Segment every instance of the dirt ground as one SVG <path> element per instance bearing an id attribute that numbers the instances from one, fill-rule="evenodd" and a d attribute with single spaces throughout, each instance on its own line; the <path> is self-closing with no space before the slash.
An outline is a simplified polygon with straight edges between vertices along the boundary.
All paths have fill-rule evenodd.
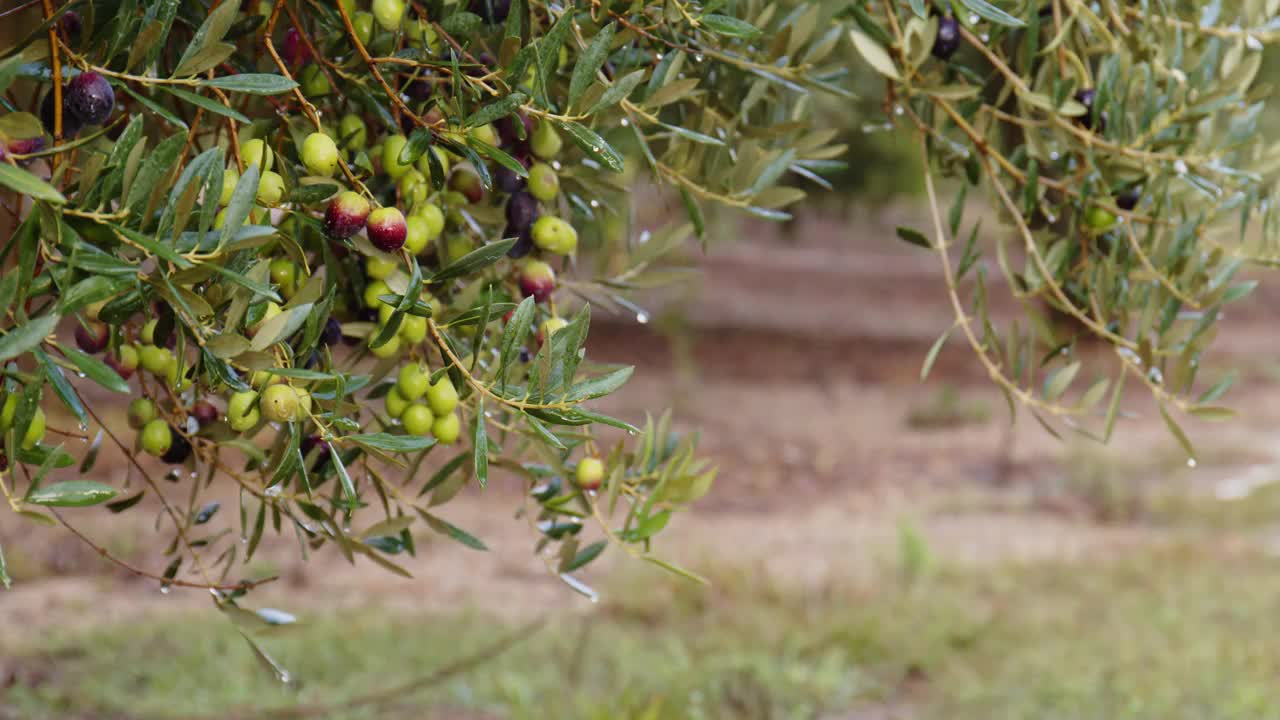
<path id="1" fill-rule="evenodd" d="M 700 428 L 703 449 L 722 467 L 716 488 L 693 512 L 679 516 L 657 542 L 658 552 L 695 570 L 727 558 L 795 582 L 814 585 L 876 573 L 877 559 L 894 546 L 903 517 L 917 522 L 938 554 L 951 561 L 976 563 L 1108 552 L 1161 540 L 1162 529 L 1141 523 L 1100 524 L 1085 500 L 1058 491 L 1074 445 L 1056 441 L 1025 416 L 1009 431 L 1003 402 L 985 381 L 965 348 L 949 345 L 927 384 L 917 380 L 924 351 L 951 320 L 929 255 L 891 239 L 904 211 L 891 210 L 844 219 L 803 220 L 787 238 L 764 236 L 750 243 L 714 248 L 687 321 L 675 322 L 680 306 L 658 307 L 654 323 L 639 325 L 632 318 L 596 319 L 589 352 L 594 359 L 637 364 L 635 380 L 599 408 L 634 422 L 648 409 L 672 406 L 682 429 Z M 535 534 L 513 514 L 520 501 L 510 485 L 497 478 L 484 493 L 470 488 L 441 515 L 485 540 L 492 552 L 481 555 L 446 540 L 423 536 L 418 558 L 406 562 L 416 579 L 401 579 L 366 562 L 351 566 L 329 547 L 301 565 L 292 538 L 276 539 L 255 562 L 279 572 L 283 580 L 261 590 L 254 602 L 299 611 L 379 603 L 410 608 L 473 606 L 519 616 L 555 607 L 586 611 L 590 605 L 555 579 L 531 553 Z M 16 584 L 0 596 L 0 619 L 29 638 L 47 630 L 180 610 L 209 603 L 202 591 L 159 592 L 155 585 L 111 567 L 60 529 L 33 527 L 2 514 L 0 534 Z M 1259 294 L 1245 310 L 1229 317 L 1221 338 L 1223 367 L 1232 357 L 1245 363 L 1247 390 L 1228 396 L 1243 417 L 1229 424 L 1187 426 L 1207 456 L 1193 475 L 1208 491 L 1253 472 L 1265 475 L 1276 465 L 1280 389 L 1254 357 L 1273 356 L 1280 337 L 1271 331 L 1276 298 Z M 1140 457 L 1174 459 L 1159 467 L 1178 468 L 1177 448 L 1139 392 L 1133 392 L 1135 417 L 1123 423 L 1116 443 Z M 137 538 L 120 537 L 103 510 L 69 511 L 76 525 L 129 550 L 139 563 L 160 572 L 165 562 L 143 547 L 156 513 L 134 511 Z M 943 388 L 951 388 L 969 412 L 968 421 L 924 431 L 911 425 L 912 415 L 936 402 Z M 603 578 L 623 559 L 614 557 L 586 574 L 588 580 Z M 232 521 L 234 498 L 224 498 L 224 522 Z M 97 472 L 124 472 L 120 463 L 105 462 Z M 1133 481 L 1158 485 L 1167 478 L 1149 475 Z M 849 239 L 849 226 L 857 224 L 859 239 Z"/>

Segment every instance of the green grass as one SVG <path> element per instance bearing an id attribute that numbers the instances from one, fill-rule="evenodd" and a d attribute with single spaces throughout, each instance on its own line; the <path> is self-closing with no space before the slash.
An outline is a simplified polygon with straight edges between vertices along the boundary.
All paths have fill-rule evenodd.
<path id="1" fill-rule="evenodd" d="M 1280 716 L 1274 701 L 1280 660 L 1280 562 L 1255 554 L 1179 545 L 1090 561 L 962 571 L 937 564 L 907 584 L 901 572 L 886 572 L 884 584 L 802 590 L 766 580 L 757 572 L 721 568 L 709 590 L 646 573 L 612 583 L 605 602 L 590 617 L 564 616 L 499 658 L 388 709 L 317 715 L 328 718 L 366 718 L 477 717 L 546 718 L 833 718 L 844 712 L 890 702 L 906 717 L 970 720 L 1079 718 L 1255 720 Z M 302 681 L 299 689 L 285 688 L 262 669 L 227 620 L 212 612 L 102 628 L 94 632 L 50 637 L 8 655 L 21 672 L 0 709 L 0 718 L 230 716 L 229 710 L 330 702 L 430 672 L 506 633 L 508 624 L 479 614 L 411 615 L 368 609 L 315 616 L 285 634 L 263 640 L 263 646 Z"/>

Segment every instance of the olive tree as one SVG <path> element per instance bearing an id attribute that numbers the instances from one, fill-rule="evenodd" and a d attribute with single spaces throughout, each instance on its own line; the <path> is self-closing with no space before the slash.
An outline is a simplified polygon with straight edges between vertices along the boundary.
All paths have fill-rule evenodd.
<path id="1" fill-rule="evenodd" d="M 854 2 L 844 5 L 733 0 L 630 2 L 276 0 L 240 3 L 232 0 L 33 0 L 0 13 L 22 30 L 0 52 L 3 211 L 13 228 L 0 249 L 8 270 L 0 279 L 4 499 L 24 521 L 61 525 L 126 569 L 169 587 L 205 588 L 237 618 L 246 593 L 272 577 L 241 577 L 266 536 L 297 545 L 303 555 L 330 544 L 347 558 L 407 575 L 397 556 L 415 553 L 415 532 L 433 531 L 479 551 L 485 542 L 447 519 L 450 498 L 498 473 L 523 483 L 532 550 L 574 591 L 594 593 L 574 574 L 610 547 L 696 580 L 650 547 L 674 513 L 708 492 L 716 472 L 667 417 L 612 418 L 592 406 L 625 383 L 633 369 L 598 364 L 584 349 L 593 309 L 646 321 L 634 293 L 684 275 L 684 249 L 706 233 L 708 209 L 777 220 L 842 164 L 836 129 L 813 127 L 814 102 L 853 102 L 850 57 L 883 76 L 886 116 L 921 145 L 932 225 L 900 237 L 937 253 L 956 320 L 925 359 L 925 372 L 949 335 L 960 333 L 1014 407 L 1027 406 L 1042 423 L 1110 437 L 1126 380 L 1149 389 L 1179 440 L 1178 412 L 1219 418 L 1224 382 L 1202 390 L 1196 372 L 1221 308 L 1252 288 L 1232 278 L 1247 263 L 1268 260 L 1270 241 L 1246 228 L 1273 225 L 1269 195 L 1280 158 L 1256 131 L 1267 91 L 1253 83 L 1278 2 Z M 102 548 L 76 521 L 103 511 L 157 512 L 168 564 L 142 568 Z M 1026 315 L 1002 329 L 988 315 L 988 272 L 998 268 Z M 634 216 L 632 189 L 647 179 L 685 213 L 658 221 Z M 103 445 L 117 446 L 130 463 L 126 480 L 107 483 L 93 468 Z M 971 192 L 985 195 L 1003 227 L 965 219 Z M 1076 355 L 1085 336 L 1115 348 L 1101 366 Z M 1075 321 L 1070 332 L 1046 318 L 1045 306 Z M 119 425 L 101 405 L 130 403 Z M 54 404 L 78 429 L 45 419 Z M 239 499 L 222 510 L 211 494 Z"/>

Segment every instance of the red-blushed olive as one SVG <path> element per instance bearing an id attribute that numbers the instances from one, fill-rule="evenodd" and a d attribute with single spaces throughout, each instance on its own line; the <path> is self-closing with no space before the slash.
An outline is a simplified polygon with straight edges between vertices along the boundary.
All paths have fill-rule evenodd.
<path id="1" fill-rule="evenodd" d="M 238 432 L 244 432 L 256 426 L 261 419 L 261 415 L 258 405 L 259 394 L 253 390 L 237 392 L 231 395 L 228 401 L 227 422 L 232 429 Z"/>
<path id="2" fill-rule="evenodd" d="M 171 426 L 170 429 L 171 440 L 169 449 L 161 455 L 161 460 L 170 464 L 180 464 L 186 461 L 190 455 L 192 450 L 190 441 Z"/>
<path id="3" fill-rule="evenodd" d="M 450 188 L 462 194 L 470 204 L 480 203 L 484 198 L 485 193 L 483 185 L 475 171 L 468 166 L 462 165 L 452 175 L 450 179 Z"/>
<path id="4" fill-rule="evenodd" d="M 371 213 L 371 207 L 369 201 L 360 194 L 350 191 L 344 191 L 330 201 L 325 213 L 324 226 L 326 235 L 332 239 L 341 240 L 350 238 L 364 228 Z"/>
<path id="5" fill-rule="evenodd" d="M 327 134 L 320 132 L 313 132 L 304 140 L 300 155 L 302 162 L 311 174 L 326 177 L 331 177 L 337 169 L 339 157 L 338 147 L 333 139 Z"/>
<path id="6" fill-rule="evenodd" d="M 130 427 L 134 429 L 140 429 L 157 417 L 157 411 L 154 402 L 148 398 L 136 398 L 129 403 L 127 410 L 127 421 Z"/>
<path id="7" fill-rule="evenodd" d="M 45 414 L 42 409 L 37 407 L 24 433 L 21 444 L 22 448 L 28 450 L 32 449 L 44 438 L 46 431 L 46 419 Z"/>
<path id="8" fill-rule="evenodd" d="M 553 168 L 545 163 L 535 163 L 529 170 L 529 177 L 527 183 L 529 193 L 538 200 L 544 202 L 551 202 L 559 193 L 560 184 L 558 176 Z"/>
<path id="9" fill-rule="evenodd" d="M 538 219 L 532 227 L 532 236 L 534 244 L 541 249 L 548 252 L 561 255 L 569 255 L 576 251 L 578 240 L 577 232 L 569 223 L 557 217 L 546 216 Z"/>
<path id="10" fill-rule="evenodd" d="M 436 439 L 438 443 L 445 445 L 451 445 L 457 441 L 461 433 L 461 423 L 460 419 L 456 413 L 451 412 L 442 416 L 436 416 L 431 427 L 431 433 Z"/>
<path id="11" fill-rule="evenodd" d="M 937 34 L 931 52 L 934 56 L 942 60 L 948 60 L 958 50 L 961 40 L 961 30 L 959 22 L 953 17 L 949 15 L 939 18 Z"/>
<path id="12" fill-rule="evenodd" d="M 595 457 L 586 457 L 579 462 L 575 470 L 575 482 L 579 488 L 586 490 L 598 490 L 604 479 L 605 469 L 603 461 Z"/>
<path id="13" fill-rule="evenodd" d="M 447 375 L 443 375 L 435 383 L 430 385 L 426 393 L 427 402 L 432 411 L 437 417 L 446 415 L 452 412 L 459 403 L 458 393 Z"/>
<path id="14" fill-rule="evenodd" d="M 539 347 L 556 332 L 569 324 L 562 318 L 557 316 L 553 316 L 546 319 L 540 326 L 537 333 L 536 338 Z"/>
<path id="15" fill-rule="evenodd" d="M 404 216 L 396 207 L 384 207 L 374 210 L 369 214 L 366 226 L 367 233 L 370 241 L 376 248 L 385 252 L 391 252 L 399 249 L 404 245 L 407 234 L 407 228 Z"/>
<path id="16" fill-rule="evenodd" d="M 31 137 L 33 138 L 13 139 L 8 142 L 8 151 L 13 154 L 20 155 L 25 155 L 35 153 L 41 151 L 45 146 L 45 141 L 43 137 Z"/>
<path id="17" fill-rule="evenodd" d="M 158 457 L 164 455 L 171 448 L 173 432 L 167 422 L 160 417 L 147 422 L 141 431 L 140 442 L 142 449 L 149 454 Z"/>
<path id="18" fill-rule="evenodd" d="M 411 403 L 404 411 L 400 418 L 403 427 L 407 434 L 425 436 L 431 432 L 435 417 L 429 408 L 421 403 Z"/>
<path id="19" fill-rule="evenodd" d="M 133 345 L 122 345 L 118 349 L 116 354 L 108 354 L 104 361 L 108 365 L 123 379 L 127 380 L 131 377 L 138 366 L 140 361 L 138 350 Z"/>
<path id="20" fill-rule="evenodd" d="M 114 108 L 115 102 L 114 91 L 109 81 L 99 73 L 89 71 L 80 73 L 67 84 L 65 105 L 84 125 L 101 125 L 105 123 Z"/>
<path id="21" fill-rule="evenodd" d="M 311 62 L 312 56 L 310 49 L 304 41 L 296 28 L 291 27 L 286 31 L 281 50 L 282 55 L 291 67 L 300 68 Z"/>
<path id="22" fill-rule="evenodd" d="M 553 267 L 544 261 L 530 259 L 521 263 L 519 268 L 518 279 L 519 286 L 524 296 L 534 298 L 536 303 L 545 303 L 556 289 L 556 276 Z"/>
<path id="23" fill-rule="evenodd" d="M 268 386 L 261 394 L 259 405 L 262 414 L 267 420 L 275 422 L 287 422 L 297 418 L 299 407 L 299 401 L 297 393 L 292 386 L 283 383 Z"/>
<path id="24" fill-rule="evenodd" d="M 562 148 L 563 141 L 549 121 L 543 120 L 538 122 L 530 140 L 530 148 L 534 155 L 544 160 L 549 160 L 558 155 Z"/>
<path id="25" fill-rule="evenodd" d="M 204 427 L 216 421 L 219 416 L 219 411 L 211 402 L 201 400 L 195 403 L 192 407 L 190 413 L 200 427 Z"/>
<path id="26" fill-rule="evenodd" d="M 99 353 L 106 348 L 110 340 L 110 328 L 103 322 L 91 322 L 85 325 L 77 324 L 74 334 L 78 348 L 86 353 L 93 354 Z"/>
<path id="27" fill-rule="evenodd" d="M 404 365 L 398 374 L 395 388 L 401 397 L 409 401 L 415 401 L 423 397 L 430 385 L 430 371 L 424 364 L 415 362 Z"/>

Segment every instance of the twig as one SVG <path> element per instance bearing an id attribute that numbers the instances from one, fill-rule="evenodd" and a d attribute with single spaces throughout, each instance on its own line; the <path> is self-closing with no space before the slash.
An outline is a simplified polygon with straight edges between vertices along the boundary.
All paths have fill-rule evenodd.
<path id="1" fill-rule="evenodd" d="M 106 548 L 98 544 L 81 531 L 66 521 L 64 517 L 54 508 L 46 508 L 64 527 L 97 552 L 100 556 L 133 574 L 158 581 L 168 586 L 225 591 L 244 591 L 277 580 L 279 576 L 270 576 L 263 579 L 232 584 L 220 584 L 193 582 L 156 574 L 131 564 L 114 555 Z"/>

